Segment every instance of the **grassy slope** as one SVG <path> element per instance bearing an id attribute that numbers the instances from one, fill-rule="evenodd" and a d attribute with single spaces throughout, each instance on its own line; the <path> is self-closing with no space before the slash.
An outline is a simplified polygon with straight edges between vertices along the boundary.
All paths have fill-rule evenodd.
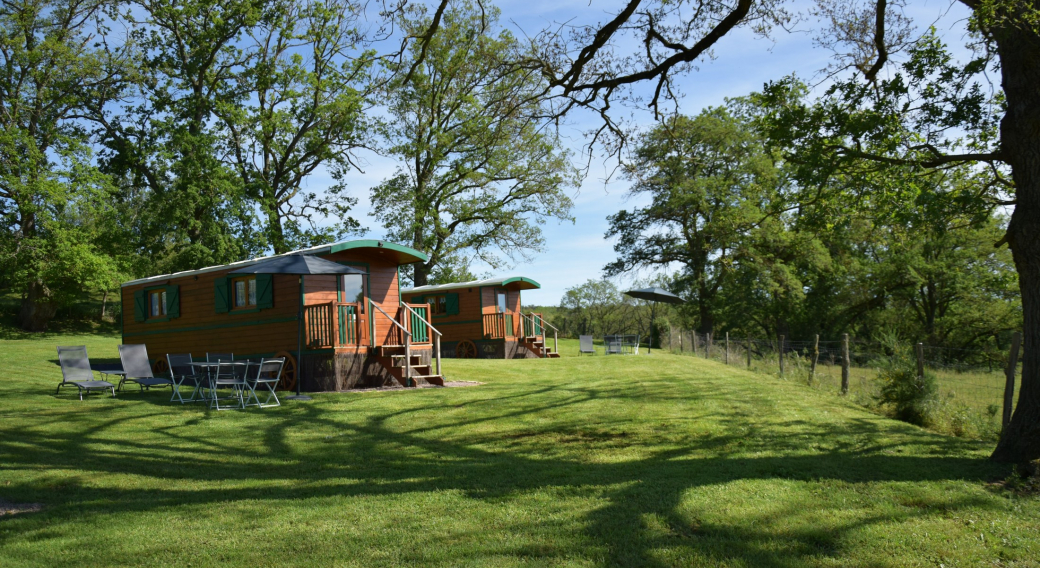
<path id="1" fill-rule="evenodd" d="M 867 413 L 829 394 L 702 360 L 654 352 L 650 357 L 593 357 L 514 361 L 445 361 L 449 378 L 486 381 L 475 388 L 322 395 L 275 409 L 211 413 L 195 406 L 171 405 L 163 393 L 96 396 L 82 403 L 69 390 L 56 398 L 55 344 L 85 343 L 94 358 L 115 356 L 115 336 L 53 336 L 0 342 L 0 500 L 45 503 L 43 512 L 0 518 L 0 566 L 193 565 L 296 566 L 839 566 L 1037 566 L 1040 550 L 1040 499 L 991 491 L 985 483 L 1008 472 L 985 461 L 989 445 L 942 436 Z"/>

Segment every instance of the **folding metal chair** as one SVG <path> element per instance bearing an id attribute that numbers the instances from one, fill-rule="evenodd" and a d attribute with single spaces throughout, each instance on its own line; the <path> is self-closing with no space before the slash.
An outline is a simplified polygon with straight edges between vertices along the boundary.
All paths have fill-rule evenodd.
<path id="1" fill-rule="evenodd" d="M 285 362 L 285 358 L 265 358 L 260 361 L 255 376 L 247 375 L 246 386 L 249 390 L 244 406 L 250 405 L 252 400 L 256 401 L 256 405 L 260 408 L 271 406 L 280 406 L 280 402 L 276 394 L 275 389 L 280 379 L 282 370 Z M 261 403 L 256 392 L 258 387 L 267 390 L 267 395 L 265 400 Z M 273 397 L 274 403 L 269 403 Z"/>
<path id="2" fill-rule="evenodd" d="M 196 369 L 192 364 L 192 358 L 190 354 L 168 354 L 167 359 L 168 365 L 173 383 L 173 393 L 171 397 L 171 402 L 176 400 L 183 404 L 187 402 L 194 402 L 196 395 L 200 392 L 203 382 L 203 377 L 196 373 Z M 184 399 L 181 391 L 183 387 L 188 387 L 192 388 L 191 395 L 188 400 Z"/>
<path id="3" fill-rule="evenodd" d="M 104 390 L 111 389 L 113 398 L 115 394 L 115 385 L 109 382 L 96 380 L 90 365 L 85 346 L 58 346 L 57 350 L 63 379 L 56 389 L 57 395 L 63 386 L 77 386 L 81 402 L 85 390 L 88 394 L 92 390 Z"/>
<path id="4" fill-rule="evenodd" d="M 231 406 L 220 407 L 219 403 L 221 399 L 218 391 L 221 387 L 234 389 L 236 396 L 227 397 L 231 399 L 237 398 L 239 403 L 237 408 L 245 408 L 243 391 L 246 387 L 245 376 L 247 365 L 230 361 L 219 360 L 215 373 L 210 382 L 210 387 L 212 391 L 211 406 L 218 410 L 235 408 Z"/>
<path id="5" fill-rule="evenodd" d="M 234 360 L 233 353 L 207 353 L 207 357 L 206 361 L 209 362 L 214 363 L 222 361 L 229 362 Z"/>

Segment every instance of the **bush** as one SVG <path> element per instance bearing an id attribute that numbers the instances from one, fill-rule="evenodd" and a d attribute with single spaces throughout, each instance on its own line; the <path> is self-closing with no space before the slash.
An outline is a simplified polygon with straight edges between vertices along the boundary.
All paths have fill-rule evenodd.
<path id="1" fill-rule="evenodd" d="M 881 386 L 877 399 L 880 404 L 889 408 L 892 417 L 910 423 L 923 426 L 929 424 L 929 412 L 935 401 L 938 389 L 936 377 L 926 372 L 922 378 L 917 375 L 916 361 L 908 349 L 894 344 L 892 354 L 879 368 L 878 379 Z"/>
<path id="2" fill-rule="evenodd" d="M 657 348 L 670 348 L 671 325 L 668 319 L 664 317 L 657 317 L 653 322 L 653 339 L 652 347 Z"/>

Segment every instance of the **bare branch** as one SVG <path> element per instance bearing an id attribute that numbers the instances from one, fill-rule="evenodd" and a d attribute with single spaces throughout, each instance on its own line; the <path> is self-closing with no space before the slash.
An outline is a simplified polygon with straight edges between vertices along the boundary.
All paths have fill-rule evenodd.
<path id="1" fill-rule="evenodd" d="M 882 68 L 888 59 L 888 51 L 885 42 L 885 16 L 887 5 L 887 0 L 877 0 L 875 19 L 875 32 L 874 43 L 877 50 L 877 58 L 874 64 L 865 74 L 865 78 L 870 82 L 874 82 L 878 73 Z"/>
<path id="2" fill-rule="evenodd" d="M 411 36 L 407 39 L 415 39 L 419 40 L 421 47 L 419 55 L 412 64 L 403 80 L 404 84 L 409 82 L 417 68 L 422 64 L 426 57 L 429 43 L 439 28 L 442 16 L 450 0 L 441 0 L 432 20 L 430 25 L 423 34 L 416 36 Z M 481 4 L 481 8 L 483 9 L 482 3 L 477 2 Z"/>

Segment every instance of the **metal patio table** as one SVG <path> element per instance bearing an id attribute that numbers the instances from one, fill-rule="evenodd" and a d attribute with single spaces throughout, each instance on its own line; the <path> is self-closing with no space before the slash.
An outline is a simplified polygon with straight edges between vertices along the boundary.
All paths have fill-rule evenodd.
<path id="1" fill-rule="evenodd" d="M 212 381 L 214 377 L 213 370 L 221 364 L 227 365 L 242 366 L 248 367 L 261 364 L 260 363 L 251 361 L 242 361 L 208 362 L 204 361 L 194 362 L 186 363 L 187 364 L 201 369 L 206 383 L 206 387 L 212 394 L 212 398 L 207 397 L 203 397 L 198 400 L 214 401 L 217 397 L 216 390 L 212 385 Z"/>

